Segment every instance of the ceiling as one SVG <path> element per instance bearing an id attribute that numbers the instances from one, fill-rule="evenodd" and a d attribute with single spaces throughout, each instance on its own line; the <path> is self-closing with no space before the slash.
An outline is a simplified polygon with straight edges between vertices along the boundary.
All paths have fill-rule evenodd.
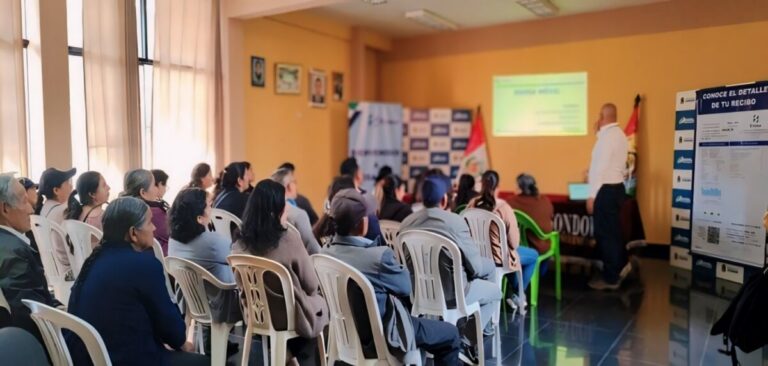
<path id="1" fill-rule="evenodd" d="M 389 0 L 383 5 L 371 5 L 361 0 L 347 0 L 340 3 L 313 9 L 313 13 L 329 17 L 351 25 L 363 26 L 396 38 L 400 38 L 439 32 L 403 17 L 404 13 L 412 10 L 427 9 L 459 25 L 459 29 L 488 26 L 504 23 L 527 21 L 541 19 L 520 5 L 514 0 Z M 551 0 L 559 9 L 558 17 L 590 12 L 597 12 L 612 9 L 649 4 L 669 0 Z"/>

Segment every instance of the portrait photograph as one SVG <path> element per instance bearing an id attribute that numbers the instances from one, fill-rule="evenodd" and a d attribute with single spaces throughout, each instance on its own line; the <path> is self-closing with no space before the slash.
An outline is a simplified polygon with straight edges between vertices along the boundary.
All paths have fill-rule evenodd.
<path id="1" fill-rule="evenodd" d="M 333 100 L 338 101 L 343 100 L 344 96 L 344 86 L 343 73 L 337 72 L 333 72 L 332 75 L 333 97 Z"/>
<path id="2" fill-rule="evenodd" d="M 317 108 L 322 108 L 326 106 L 326 73 L 321 70 L 316 70 L 314 69 L 309 71 L 309 90 L 310 106 Z"/>
<path id="3" fill-rule="evenodd" d="M 276 68 L 275 75 L 275 90 L 277 94 L 300 94 L 301 80 L 301 71 L 302 69 L 300 65 L 286 64 L 279 63 L 274 67 Z"/>
<path id="4" fill-rule="evenodd" d="M 251 58 L 251 70 L 252 74 L 251 81 L 252 86 L 257 87 L 265 87 L 265 74 L 266 70 L 265 59 L 261 57 L 253 56 Z"/>

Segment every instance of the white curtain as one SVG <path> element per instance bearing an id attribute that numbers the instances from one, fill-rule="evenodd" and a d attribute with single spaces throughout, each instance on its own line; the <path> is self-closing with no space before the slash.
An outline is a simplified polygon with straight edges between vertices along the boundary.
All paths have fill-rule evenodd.
<path id="1" fill-rule="evenodd" d="M 0 172 L 16 172 L 27 175 L 27 150 L 23 62 L 23 50 L 20 0 L 0 0 L 0 32 L 0 152 L 3 156 L 0 160 Z"/>
<path id="2" fill-rule="evenodd" d="M 120 192 L 125 171 L 140 166 L 140 142 L 138 94 L 138 58 L 137 53 L 134 4 L 132 0 L 83 0 L 83 55 L 85 82 L 86 120 L 89 169 L 101 172 L 110 185 L 115 188 L 111 192 Z"/>
<path id="3" fill-rule="evenodd" d="M 215 0 L 156 0 L 155 32 L 151 145 L 151 167 L 166 170 L 170 177 L 168 199 L 172 200 L 179 188 L 188 180 L 192 167 L 199 162 L 206 162 L 216 167 L 217 159 L 217 127 L 220 122 L 220 102 L 219 25 L 219 2 Z"/>

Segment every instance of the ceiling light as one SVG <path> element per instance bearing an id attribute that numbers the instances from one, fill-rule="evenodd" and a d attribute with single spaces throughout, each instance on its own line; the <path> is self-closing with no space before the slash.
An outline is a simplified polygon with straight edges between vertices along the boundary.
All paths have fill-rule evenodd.
<path id="1" fill-rule="evenodd" d="M 388 0 L 361 0 L 364 2 L 371 5 L 381 5 L 386 4 Z"/>
<path id="2" fill-rule="evenodd" d="M 424 9 L 409 11 L 404 14 L 406 18 L 417 22 L 429 27 L 439 30 L 454 30 L 459 28 L 457 24 L 442 17 L 428 10 Z"/>
<path id="3" fill-rule="evenodd" d="M 557 14 L 559 10 L 557 6 L 553 4 L 550 0 L 516 0 L 517 3 L 536 15 L 540 17 L 546 17 L 553 16 Z"/>

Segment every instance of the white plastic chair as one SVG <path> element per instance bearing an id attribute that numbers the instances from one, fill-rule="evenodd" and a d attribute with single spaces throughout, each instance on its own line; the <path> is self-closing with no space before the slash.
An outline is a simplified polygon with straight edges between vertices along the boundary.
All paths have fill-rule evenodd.
<path id="1" fill-rule="evenodd" d="M 409 265 L 415 284 L 412 297 L 412 315 L 417 316 L 425 315 L 433 318 L 437 317 L 456 326 L 459 320 L 474 314 L 476 337 L 478 341 L 478 359 L 481 365 L 485 363 L 485 352 L 483 344 L 483 326 L 480 321 L 480 306 L 478 302 L 467 303 L 464 294 L 465 285 L 461 252 L 457 244 L 442 236 L 430 232 L 419 230 L 409 230 L 398 234 L 398 246 L 402 251 L 403 258 L 410 258 Z M 445 252 L 450 256 L 456 306 L 449 309 L 447 304 L 440 272 L 440 252 Z M 500 332 L 498 322 L 498 318 L 494 318 L 494 353 L 497 363 L 501 362 L 500 341 Z"/>
<path id="2" fill-rule="evenodd" d="M 222 291 L 237 289 L 236 284 L 229 284 L 221 282 L 207 270 L 194 262 L 180 258 L 170 256 L 165 258 L 165 263 L 169 273 L 175 278 L 184 296 L 187 312 L 197 324 L 206 324 L 210 326 L 212 338 L 211 357 L 212 365 L 225 365 L 227 344 L 230 331 L 235 324 L 231 323 L 220 323 L 214 322 L 209 303 L 210 299 L 208 298 L 204 283 L 207 282 Z M 204 349 L 202 334 L 202 329 L 199 329 L 198 334 L 199 349 Z"/>
<path id="3" fill-rule="evenodd" d="M 401 253 L 397 250 L 395 245 L 396 241 L 397 234 L 400 228 L 401 223 L 395 221 L 387 220 L 380 220 L 379 223 L 382 235 L 383 238 L 388 246 L 393 249 L 397 257 L 397 259 L 400 263 L 404 263 L 403 262 L 400 256 Z"/>
<path id="4" fill-rule="evenodd" d="M 248 365 L 253 335 L 261 335 L 264 359 L 264 365 L 282 365 L 286 364 L 287 341 L 301 336 L 295 332 L 295 301 L 291 273 L 279 263 L 265 258 L 248 255 L 229 255 L 228 260 L 233 269 L 237 285 L 244 295 L 246 304 L 243 310 L 244 323 L 246 327 L 244 335 L 245 338 L 241 364 Z M 279 278 L 284 299 L 284 309 L 278 311 L 285 312 L 287 321 L 285 330 L 276 330 L 272 321 L 272 313 L 274 309 L 270 309 L 267 296 L 274 291 L 268 290 L 265 283 L 265 275 L 268 271 L 274 274 Z M 320 352 L 321 365 L 325 366 L 325 347 L 322 332 L 318 338 L 318 348 Z"/>
<path id="5" fill-rule="evenodd" d="M 30 218 L 32 232 L 38 247 L 39 253 L 43 264 L 44 272 L 48 283 L 54 290 L 55 297 L 63 303 L 68 303 L 69 295 L 74 281 L 65 281 L 66 275 L 63 264 L 59 262 L 53 250 L 53 238 L 58 237 L 62 242 L 66 242 L 66 233 L 60 226 L 44 217 L 37 215 L 31 215 Z"/>
<path id="6" fill-rule="evenodd" d="M 330 311 L 328 363 L 332 365 L 338 360 L 353 365 L 395 365 L 400 363 L 395 357 L 390 354 L 384 335 L 384 330 L 374 290 L 368 279 L 356 269 L 341 261 L 327 255 L 316 254 L 311 257 Z M 369 359 L 365 358 L 349 300 L 349 296 L 347 284 L 351 279 L 362 291 L 377 355 L 377 359 Z M 418 360 L 417 365 L 422 361 L 420 351 L 413 359 Z"/>
<path id="7" fill-rule="evenodd" d="M 94 366 L 109 366 L 111 363 L 107 349 L 101 337 L 95 328 L 80 318 L 49 306 L 27 299 L 21 301 L 31 309 L 31 317 L 38 326 L 51 359 L 53 366 L 69 366 L 73 364 L 67 345 L 61 331 L 66 328 L 76 334 L 83 342 Z"/>
<path id="8" fill-rule="evenodd" d="M 216 232 L 228 238 L 231 242 L 233 238 L 232 237 L 231 224 L 233 223 L 239 228 L 241 227 L 242 223 L 241 219 L 229 212 L 221 209 L 213 208 L 211 211 L 211 221 L 213 225 Z"/>
<path id="9" fill-rule="evenodd" d="M 509 259 L 511 255 L 509 251 L 506 225 L 498 215 L 486 210 L 474 208 L 467 208 L 460 214 L 469 227 L 471 236 L 475 244 L 483 257 L 494 260 L 490 234 L 492 225 L 496 225 L 498 229 L 501 254 L 502 266 L 496 268 L 495 282 L 499 285 L 504 297 L 506 297 L 506 288 L 507 282 L 505 276 L 510 273 L 517 272 L 518 284 L 522 284 L 522 268 L 517 260 L 514 265 L 510 265 Z M 520 299 L 524 298 L 524 289 L 522 285 L 518 285 L 518 295 Z M 498 320 L 499 312 L 494 314 L 496 320 Z M 525 310 L 521 309 L 521 313 L 525 314 Z"/>
<path id="10" fill-rule="evenodd" d="M 73 246 L 73 253 L 68 253 L 70 260 L 70 265 L 76 278 L 77 277 L 83 264 L 93 251 L 93 241 L 99 242 L 103 235 L 102 231 L 97 228 L 78 220 L 65 220 L 62 225 L 68 236 Z"/>
<path id="11" fill-rule="evenodd" d="M 162 247 L 157 239 L 153 239 L 153 254 L 163 266 L 166 286 L 170 297 L 173 303 L 177 303 L 175 293 L 171 284 L 170 279 L 168 273 L 168 269 L 166 266 L 165 258 L 162 251 Z"/>

